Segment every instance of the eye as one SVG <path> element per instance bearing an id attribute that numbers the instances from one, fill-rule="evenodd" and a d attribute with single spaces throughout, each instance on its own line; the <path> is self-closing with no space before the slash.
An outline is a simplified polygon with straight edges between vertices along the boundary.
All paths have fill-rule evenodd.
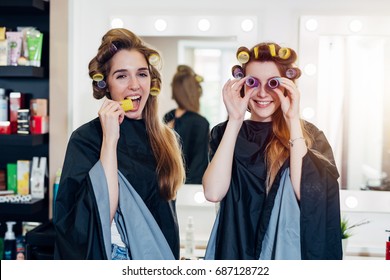
<path id="1" fill-rule="evenodd" d="M 116 76 L 116 79 L 122 79 L 126 78 L 126 75 L 124 74 L 120 74 Z"/>

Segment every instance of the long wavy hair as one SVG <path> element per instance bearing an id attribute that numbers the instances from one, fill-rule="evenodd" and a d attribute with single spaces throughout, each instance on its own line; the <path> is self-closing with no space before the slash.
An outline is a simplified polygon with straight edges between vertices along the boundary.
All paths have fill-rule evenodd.
<path id="1" fill-rule="evenodd" d="M 201 76 L 197 75 L 192 68 L 186 65 L 179 65 L 171 83 L 172 89 L 172 99 L 174 99 L 180 108 L 185 110 L 195 112 L 199 112 L 200 108 L 200 98 L 202 94 L 202 88 L 200 82 L 203 80 Z"/>
<path id="2" fill-rule="evenodd" d="M 185 181 L 185 172 L 181 150 L 178 140 L 173 131 L 162 122 L 158 115 L 158 100 L 157 96 L 149 95 L 142 116 L 145 121 L 147 131 L 152 149 L 157 162 L 157 173 L 161 196 L 167 200 L 175 199 L 177 190 Z M 151 65 L 149 59 L 153 55 L 160 56 L 158 52 L 149 46 L 136 35 L 127 29 L 119 28 L 110 30 L 102 37 L 102 41 L 97 54 L 89 63 L 89 75 L 91 78 L 96 74 L 102 74 L 105 79 L 111 68 L 111 60 L 117 51 L 124 49 L 129 50 L 135 50 L 141 53 L 145 58 L 148 64 L 149 70 L 154 87 L 161 88 L 161 76 L 155 64 Z M 106 89 L 99 87 L 96 81 L 92 81 L 93 95 L 96 99 L 100 99 L 104 97 L 111 98 Z"/>
<path id="3" fill-rule="evenodd" d="M 281 167 L 290 155 L 289 143 L 290 133 L 282 111 L 281 106 L 279 106 L 272 116 L 272 129 L 273 133 L 266 149 L 267 177 L 267 190 L 269 191 Z M 275 43 L 270 42 L 268 43 L 262 43 L 255 45 L 252 49 L 248 50 L 249 58 L 248 62 L 241 64 L 245 75 L 246 68 L 249 63 L 254 61 L 265 62 L 274 62 L 278 69 L 282 77 L 286 77 L 294 81 L 302 74 L 299 68 L 294 65 L 297 59 L 296 52 L 290 48 L 283 48 Z M 308 131 L 303 120 L 301 120 L 301 124 L 303 132 L 303 137 L 305 138 L 308 148 L 312 147 L 313 140 Z M 294 76 L 290 76 L 291 69 L 296 72 Z M 289 51 L 289 55 L 285 54 Z"/>

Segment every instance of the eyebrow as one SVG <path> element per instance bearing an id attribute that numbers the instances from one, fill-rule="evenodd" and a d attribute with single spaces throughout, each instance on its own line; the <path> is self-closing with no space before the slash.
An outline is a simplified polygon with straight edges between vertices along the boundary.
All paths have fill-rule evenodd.
<path id="1" fill-rule="evenodd" d="M 122 72 L 126 72 L 129 70 L 125 69 L 117 69 L 119 70 L 115 70 L 112 74 L 120 73 Z M 141 67 L 143 68 L 138 68 L 137 71 L 148 71 L 150 70 L 146 67 Z"/>

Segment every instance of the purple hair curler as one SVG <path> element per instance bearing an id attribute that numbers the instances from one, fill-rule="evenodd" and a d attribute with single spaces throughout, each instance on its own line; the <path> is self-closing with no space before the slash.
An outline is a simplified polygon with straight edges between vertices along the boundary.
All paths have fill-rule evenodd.
<path id="1" fill-rule="evenodd" d="M 246 85 L 249 87 L 253 88 L 254 87 L 258 87 L 260 83 L 259 83 L 258 79 L 255 78 L 251 76 L 246 80 Z"/>
<path id="2" fill-rule="evenodd" d="M 244 77 L 244 75 L 242 67 L 238 65 L 237 65 L 233 67 L 232 72 L 233 77 L 237 79 L 240 79 Z"/>
<path id="3" fill-rule="evenodd" d="M 274 78 L 270 78 L 267 83 L 267 84 L 270 89 L 274 89 L 278 87 L 279 87 L 280 84 L 279 79 L 278 77 L 272 77 Z"/>

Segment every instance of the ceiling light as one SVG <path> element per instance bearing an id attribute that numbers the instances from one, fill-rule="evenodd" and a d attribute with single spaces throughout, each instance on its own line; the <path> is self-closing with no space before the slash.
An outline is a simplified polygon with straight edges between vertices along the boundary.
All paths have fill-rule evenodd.
<path id="1" fill-rule="evenodd" d="M 254 24 L 252 20 L 250 19 L 246 19 L 241 22 L 241 27 L 243 31 L 248 32 L 252 30 L 254 26 Z"/>
<path id="2" fill-rule="evenodd" d="M 315 31 L 317 29 L 318 25 L 318 23 L 316 19 L 310 19 L 306 21 L 305 25 L 307 30 L 310 31 Z"/>
<path id="3" fill-rule="evenodd" d="M 199 19 L 198 26 L 199 30 L 203 31 L 207 31 L 209 30 L 211 25 L 209 20 L 205 19 L 201 19 L 200 21 Z"/>
<path id="4" fill-rule="evenodd" d="M 156 30 L 161 32 L 165 30 L 166 30 L 167 26 L 167 24 L 166 20 L 162 19 L 157 19 L 154 24 L 154 26 Z"/>
<path id="5" fill-rule="evenodd" d="M 124 23 L 122 19 L 118 18 L 113 18 L 115 19 L 112 19 L 111 23 L 111 27 L 114 28 L 122 28 L 124 25 Z"/>

